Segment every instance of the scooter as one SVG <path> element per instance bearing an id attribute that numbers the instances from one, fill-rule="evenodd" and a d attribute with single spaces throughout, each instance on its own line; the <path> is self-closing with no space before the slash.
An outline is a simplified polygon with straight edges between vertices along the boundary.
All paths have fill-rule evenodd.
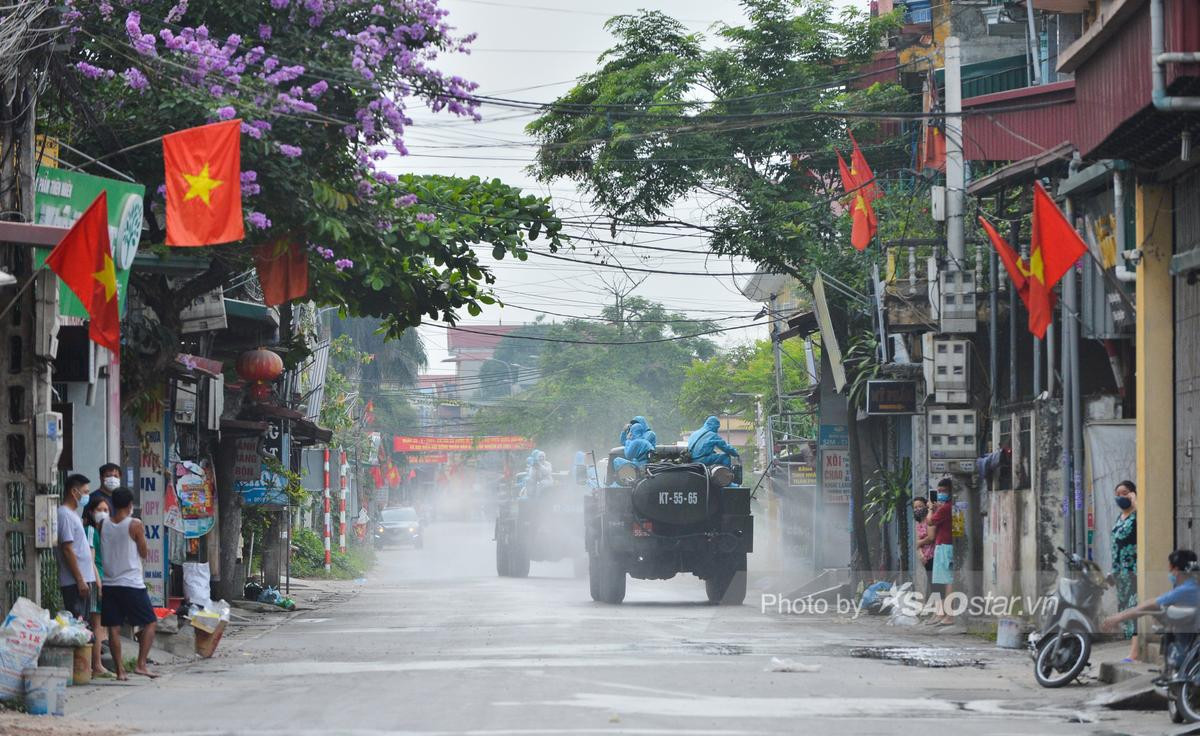
<path id="1" fill-rule="evenodd" d="M 1035 678 L 1039 685 L 1048 688 L 1062 687 L 1075 680 L 1088 664 L 1093 640 L 1098 631 L 1096 620 L 1103 593 L 1108 586 L 1108 580 L 1097 564 L 1059 547 L 1059 551 L 1066 557 L 1068 575 L 1060 576 L 1056 590 L 1047 601 L 1039 630 L 1029 634 L 1028 644 L 1035 666 Z"/>
<path id="2" fill-rule="evenodd" d="M 1155 679 L 1154 684 L 1159 693 L 1167 698 L 1169 716 L 1174 723 L 1193 722 L 1200 721 L 1200 638 L 1195 635 L 1200 629 L 1200 609 L 1181 606 L 1170 606 L 1156 616 L 1158 623 L 1154 628 L 1154 632 L 1162 635 L 1163 666 L 1159 677 Z"/>

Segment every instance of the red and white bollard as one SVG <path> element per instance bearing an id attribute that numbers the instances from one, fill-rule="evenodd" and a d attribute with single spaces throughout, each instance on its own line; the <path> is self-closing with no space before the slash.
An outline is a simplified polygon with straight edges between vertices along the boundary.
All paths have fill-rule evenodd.
<path id="1" fill-rule="evenodd" d="M 323 476 L 323 500 L 324 522 L 323 536 L 325 557 L 324 566 L 326 572 L 331 572 L 331 501 L 330 478 L 330 451 L 327 447 L 324 451 Z"/>
<path id="2" fill-rule="evenodd" d="M 341 553 L 346 554 L 346 517 L 347 483 L 348 468 L 346 451 L 343 448 L 340 453 L 339 478 L 340 485 L 339 506 L 339 549 Z"/>

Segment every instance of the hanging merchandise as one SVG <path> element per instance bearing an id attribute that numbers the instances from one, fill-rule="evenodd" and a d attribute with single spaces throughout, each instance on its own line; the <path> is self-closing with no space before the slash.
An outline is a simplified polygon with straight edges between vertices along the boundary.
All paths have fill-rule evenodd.
<path id="1" fill-rule="evenodd" d="M 178 499 L 185 535 L 189 539 L 204 536 L 213 528 L 215 522 L 214 505 L 215 489 L 213 476 L 210 469 L 203 465 L 188 461 L 183 461 L 175 464 L 175 493 Z"/>

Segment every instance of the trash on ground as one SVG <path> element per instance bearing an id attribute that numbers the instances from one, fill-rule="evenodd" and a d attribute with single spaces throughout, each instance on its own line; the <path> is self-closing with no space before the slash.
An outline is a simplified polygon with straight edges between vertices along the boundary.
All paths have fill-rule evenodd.
<path id="1" fill-rule="evenodd" d="M 67 647 L 84 646 L 92 641 L 92 634 L 84 622 L 76 618 L 70 613 L 66 611 L 60 611 L 51 621 L 45 643 L 50 645 Z"/>
<path id="2" fill-rule="evenodd" d="M 813 673 L 821 671 L 821 665 L 804 664 L 790 659 L 776 657 L 772 657 L 769 666 L 765 671 L 771 672 L 792 673 Z"/>
<path id="3" fill-rule="evenodd" d="M 6 700 L 21 697 L 24 693 L 23 671 L 35 665 L 51 626 L 50 614 L 27 598 L 19 597 L 0 626 L 0 699 Z"/>

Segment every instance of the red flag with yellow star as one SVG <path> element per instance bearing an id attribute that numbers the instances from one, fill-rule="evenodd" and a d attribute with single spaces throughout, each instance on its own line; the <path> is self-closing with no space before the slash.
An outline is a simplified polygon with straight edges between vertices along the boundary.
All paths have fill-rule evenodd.
<path id="1" fill-rule="evenodd" d="M 45 265 L 55 273 L 78 298 L 90 316 L 89 337 L 97 344 L 108 349 L 117 357 L 120 350 L 118 286 L 108 231 L 108 209 L 106 192 L 102 191 L 46 258 Z"/>
<path id="2" fill-rule="evenodd" d="M 200 246 L 238 241 L 244 238 L 240 180 L 240 120 L 235 119 L 180 131 L 163 136 L 167 211 L 166 244 L 170 246 Z"/>

